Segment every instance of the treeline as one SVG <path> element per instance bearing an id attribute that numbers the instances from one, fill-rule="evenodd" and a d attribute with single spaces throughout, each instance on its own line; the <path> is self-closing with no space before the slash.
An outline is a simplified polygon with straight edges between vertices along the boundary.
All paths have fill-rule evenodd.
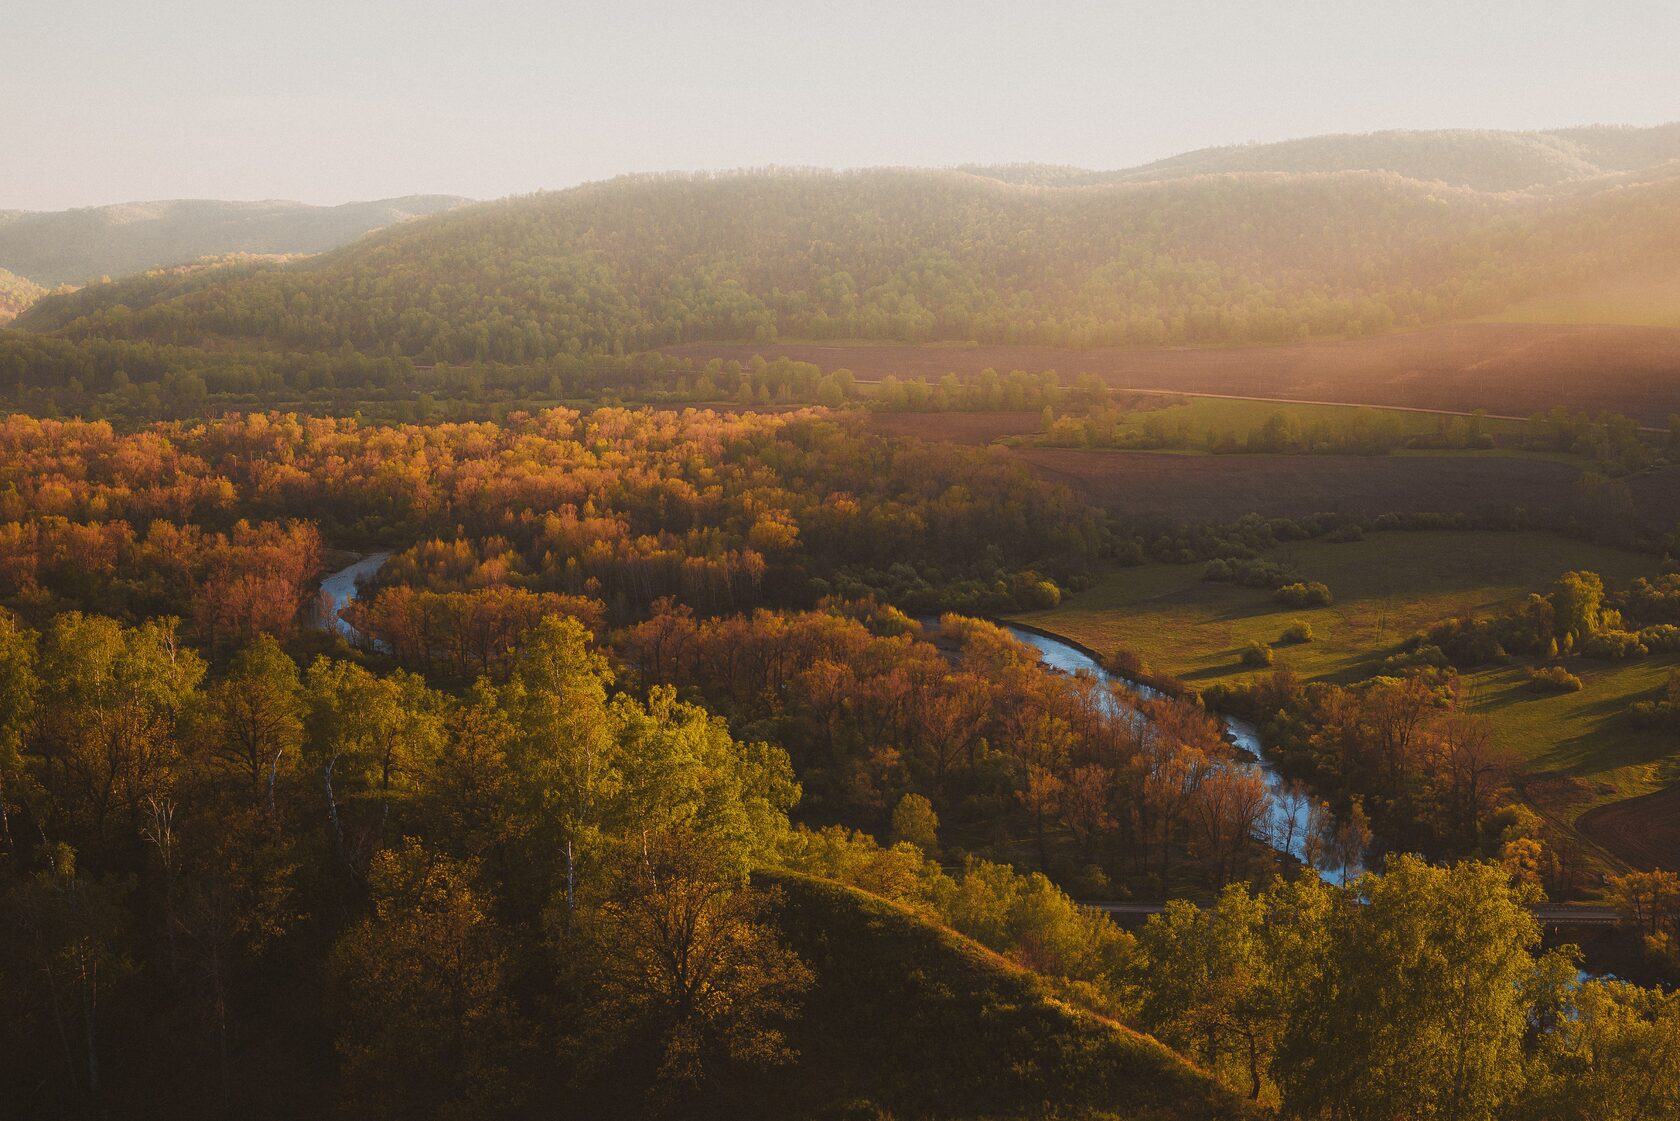
<path id="1" fill-rule="evenodd" d="M 1254 718 L 1278 769 L 1328 800 L 1340 815 L 1368 820 L 1380 851 L 1419 852 L 1438 860 L 1477 857 L 1510 861 L 1514 875 L 1562 896 L 1579 887 L 1579 856 L 1566 836 L 1552 834 L 1537 817 L 1516 804 L 1506 783 L 1507 770 L 1486 722 L 1463 711 L 1452 679 L 1414 671 L 1379 676 L 1353 685 L 1301 681 L 1285 665 L 1245 686 L 1215 686 L 1204 699 Z"/>
<path id="2" fill-rule="evenodd" d="M 478 363 L 421 365 L 409 357 L 341 350 L 324 352 L 266 349 L 229 350 L 96 337 L 74 340 L 16 330 L 0 330 L 0 401 L 35 416 L 105 418 L 136 423 L 167 419 L 193 419 L 224 412 L 289 408 L 330 416 L 362 411 L 400 422 L 498 417 L 521 407 L 548 406 L 560 401 L 741 402 L 739 365 L 730 380 L 689 373 L 691 363 L 650 352 L 629 357 L 561 355 L 529 364 Z M 756 362 L 746 375 L 755 394 L 748 403 L 825 404 L 816 368 L 780 361 L 767 376 Z"/>
<path id="3" fill-rule="evenodd" d="M 256 553 L 222 570 L 201 555 L 221 547 L 193 535 L 234 533 L 237 521 L 307 520 L 335 543 L 419 542 L 392 560 L 387 579 L 445 593 L 501 583 L 528 591 L 598 599 L 615 622 L 634 618 L 660 596 L 677 596 L 704 613 L 812 603 L 830 591 L 884 588 L 915 609 L 995 610 L 1050 601 L 1107 546 L 1102 516 L 994 452 L 869 437 L 858 423 L 802 413 L 773 415 L 601 410 L 585 416 L 566 410 L 511 416 L 506 422 L 364 427 L 356 422 L 260 413 L 118 434 L 108 424 L 11 417 L 0 423 L 0 533 L 10 544 L 0 597 L 39 616 L 59 606 L 201 618 L 213 575 L 239 595 L 279 593 L 269 580 L 238 581 L 239 571 L 262 575 Z M 307 562 L 273 565 L 272 576 L 315 575 Z"/>
<path id="4" fill-rule="evenodd" d="M 1579 656 L 1611 660 L 1680 651 L 1680 577 L 1670 572 L 1654 579 L 1639 577 L 1623 591 L 1608 591 L 1600 575 L 1587 571 L 1565 573 L 1546 594 L 1533 593 L 1519 610 L 1492 616 L 1466 614 L 1441 622 L 1412 637 L 1403 645 L 1400 657 L 1409 663 L 1470 668 L 1522 656 L 1547 661 Z"/>
<path id="5" fill-rule="evenodd" d="M 957 172 L 870 171 L 633 178 L 463 209 L 383 232 L 349 248 L 294 265 L 135 278 L 40 302 L 26 318 L 30 328 L 64 335 L 194 345 L 214 337 L 294 350 L 409 356 L 420 362 L 534 363 L 565 355 L 613 354 L 702 339 L 773 341 L 779 336 L 820 339 L 967 340 L 1073 346 L 1253 342 L 1367 334 L 1491 310 L 1517 299 L 1652 262 L 1674 215 L 1672 180 L 1543 200 L 1486 195 L 1369 174 L 1292 177 L 1210 177 L 1163 184 L 1028 189 Z"/>
<path id="6" fill-rule="evenodd" d="M 1111 403 L 1106 388 L 1096 379 L 1081 380 L 1079 395 L 1088 403 L 1083 412 L 1058 413 L 1046 405 L 1040 439 L 1047 446 L 1106 448 L 1125 450 L 1198 450 L 1218 454 L 1328 454 L 1383 455 L 1404 449 L 1493 450 L 1500 442 L 1481 416 L 1439 418 L 1433 432 L 1411 431 L 1396 413 L 1373 409 L 1347 409 L 1342 416 L 1304 421 L 1299 415 L 1278 409 L 1244 432 L 1232 428 L 1195 430 L 1186 417 L 1176 417 L 1161 408 L 1138 410 L 1123 403 Z M 1539 452 L 1563 453 L 1585 459 L 1606 475 L 1613 477 L 1642 471 L 1680 448 L 1680 426 L 1665 437 L 1648 437 L 1633 418 L 1602 412 L 1596 416 L 1559 409 L 1535 414 L 1523 429 L 1506 437 L 1505 444 Z"/>
<path id="7" fill-rule="evenodd" d="M 1438 1115 L 1485 1121 L 1585 1121 L 1653 1119 L 1680 1105 L 1680 996 L 1608 979 L 1579 978 L 1574 947 L 1541 952 L 1541 927 L 1526 907 L 1540 896 L 1493 863 L 1434 866 L 1408 855 L 1349 887 L 1332 887 L 1315 877 L 1225 888 L 1208 908 L 1177 900 L 1135 935 L 1091 923 L 1092 914 L 1070 909 L 1047 884 L 971 859 L 954 882 L 909 841 L 884 851 L 868 841 L 830 831 L 801 845 L 801 866 L 917 908 L 1043 972 L 1073 981 L 1072 995 L 1155 1035 L 1210 1070 L 1234 1090 L 1295 1117 L 1386 1121 L 1390 1118 Z M 1674 885 L 1660 875 L 1626 878 L 1641 924 L 1668 930 L 1676 917 Z"/>

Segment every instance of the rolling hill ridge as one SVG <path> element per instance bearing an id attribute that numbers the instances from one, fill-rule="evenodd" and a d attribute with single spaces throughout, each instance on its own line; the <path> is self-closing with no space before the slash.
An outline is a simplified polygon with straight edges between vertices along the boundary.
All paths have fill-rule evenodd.
<path id="1" fill-rule="evenodd" d="M 371 230 L 413 218 L 439 213 L 469 201 L 455 196 L 421 195 L 324 207 L 284 201 L 242 202 L 186 200 L 129 203 L 56 212 L 0 211 L 0 267 L 44 286 L 82 283 L 104 276 L 118 276 L 228 253 L 309 254 L 340 246 Z"/>
<path id="2" fill-rule="evenodd" d="M 1379 172 L 1199 176 L 1183 180 L 1070 188 L 1025 186 L 961 172 L 877 170 L 639 177 L 467 207 L 395 227 L 306 261 L 138 277 L 43 300 L 19 325 L 72 338 L 361 351 L 428 361 L 530 363 L 562 355 L 625 352 L 689 342 L 859 339 L 1089 347 L 1264 343 L 1369 335 L 1469 317 L 1620 276 L 1668 277 L 1680 269 L 1669 248 L 1680 236 L 1680 175 L 1549 197 L 1488 193 Z"/>

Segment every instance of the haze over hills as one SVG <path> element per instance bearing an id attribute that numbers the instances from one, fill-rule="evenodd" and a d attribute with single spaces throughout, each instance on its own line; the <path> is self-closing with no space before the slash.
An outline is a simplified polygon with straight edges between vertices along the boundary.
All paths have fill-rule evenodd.
<path id="1" fill-rule="evenodd" d="M 136 278 L 44 300 L 21 324 L 74 337 L 196 344 L 209 340 L 298 349 L 342 347 L 421 360 L 523 362 L 591 352 L 620 352 L 701 340 L 853 339 L 1014 343 L 1079 347 L 1271 342 L 1368 335 L 1491 313 L 1517 302 L 1579 290 L 1610 278 L 1672 280 L 1680 221 L 1680 174 L 1552 194 L 1491 192 L 1369 171 L 1199 175 L 1184 179 L 1064 188 L 1010 184 L 972 173 L 883 169 L 848 173 L 778 170 L 717 175 L 633 177 L 465 208 L 400 226 L 313 260 Z M 1489 133 L 1496 157 L 1506 141 Z"/>
<path id="2" fill-rule="evenodd" d="M 1617 175 L 1650 171 L 1680 159 L 1680 126 L 1680 122 L 1647 128 L 1600 126 L 1524 132 L 1489 130 L 1399 130 L 1311 137 L 1271 143 L 1223 146 L 1187 152 L 1136 167 L 1108 171 L 1040 164 L 973 166 L 964 169 L 1008 182 L 1046 186 L 1072 186 L 1122 182 L 1155 182 L 1204 175 L 1239 173 L 1323 173 L 1339 171 L 1384 171 L 1425 182 L 1439 182 L 1493 192 L 1545 190 Z"/>
<path id="3" fill-rule="evenodd" d="M 237 253 L 309 254 L 343 245 L 373 229 L 454 208 L 469 201 L 455 196 L 420 195 L 323 207 L 288 201 L 235 202 L 211 200 L 177 200 L 127 203 L 54 212 L 0 211 L 0 267 L 44 286 L 81 283 L 104 276 L 118 276 L 206 257 Z"/>
<path id="4" fill-rule="evenodd" d="M 1440 181 L 1487 191 L 1516 191 L 1546 188 L 1617 173 L 1645 171 L 1680 158 L 1680 122 L 1650 128 L 1590 127 L 1528 132 L 1481 130 L 1394 131 L 1309 138 L 1269 144 L 1222 147 L 1191 152 L 1114 174 L 1118 181 L 1151 181 L 1230 172 L 1324 172 L 1342 170 L 1388 171 L 1421 181 Z"/>

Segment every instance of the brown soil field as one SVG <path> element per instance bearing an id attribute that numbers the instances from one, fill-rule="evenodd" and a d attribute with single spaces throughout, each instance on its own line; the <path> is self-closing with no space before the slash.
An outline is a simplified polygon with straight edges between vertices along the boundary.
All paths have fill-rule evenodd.
<path id="1" fill-rule="evenodd" d="M 873 412 L 869 414 L 868 427 L 880 435 L 896 437 L 907 436 L 966 444 L 985 444 L 1006 436 L 1038 433 L 1042 414 L 1034 411 L 1003 411 L 998 412 Z"/>
<path id="2" fill-rule="evenodd" d="M 1500 457 L 1175 455 L 1135 452 L 1098 452 L 1050 448 L 1020 448 L 1011 452 L 1047 477 L 1066 483 L 1094 504 L 1120 513 L 1160 513 L 1191 521 L 1227 521 L 1251 512 L 1286 518 L 1330 511 L 1371 515 L 1388 512 L 1501 513 L 1516 507 L 1551 510 L 1570 496 L 1580 470 L 1572 465 L 1546 460 Z"/>
<path id="3" fill-rule="evenodd" d="M 1680 410 L 1680 328 L 1608 325 L 1456 324 L 1368 339 L 1215 349 L 1059 349 L 1047 347 L 777 344 L 691 344 L 666 349 L 668 353 L 698 360 L 784 356 L 830 369 L 845 367 L 865 381 L 890 374 L 935 380 L 949 371 L 968 376 L 983 369 L 1057 370 L 1067 382 L 1082 372 L 1096 373 L 1117 387 L 1462 411 L 1484 409 L 1491 413 L 1523 416 L 1559 405 L 1575 410 L 1618 412 L 1659 427 Z"/>
<path id="4" fill-rule="evenodd" d="M 1577 827 L 1584 835 L 1634 866 L 1645 869 L 1660 868 L 1680 870 L 1680 782 L 1661 791 L 1594 808 L 1578 818 Z"/>

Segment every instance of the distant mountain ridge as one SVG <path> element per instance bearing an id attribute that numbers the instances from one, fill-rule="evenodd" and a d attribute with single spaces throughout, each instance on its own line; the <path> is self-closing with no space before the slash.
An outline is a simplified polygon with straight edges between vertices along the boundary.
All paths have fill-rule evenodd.
<path id="1" fill-rule="evenodd" d="M 1407 178 L 1497 192 L 1542 190 L 1616 174 L 1647 171 L 1680 159 L 1680 121 L 1652 127 L 1594 126 L 1523 132 L 1492 130 L 1394 130 L 1360 134 L 1342 134 L 1196 150 L 1128 169 L 1102 171 L 1047 165 L 970 166 L 962 170 L 1009 182 L 1045 186 L 1071 186 L 1129 182 L 1156 182 L 1202 175 L 1238 173 L 1324 173 L 1348 171 L 1390 172 Z"/>
<path id="2" fill-rule="evenodd" d="M 232 202 L 216 200 L 174 200 L 135 202 L 54 212 L 0 211 L 0 268 L 39 285 L 79 284 L 105 276 L 117 276 L 229 254 L 308 254 L 340 247 L 375 229 L 453 209 L 472 200 L 447 195 L 419 195 L 322 207 L 287 201 Z"/>

